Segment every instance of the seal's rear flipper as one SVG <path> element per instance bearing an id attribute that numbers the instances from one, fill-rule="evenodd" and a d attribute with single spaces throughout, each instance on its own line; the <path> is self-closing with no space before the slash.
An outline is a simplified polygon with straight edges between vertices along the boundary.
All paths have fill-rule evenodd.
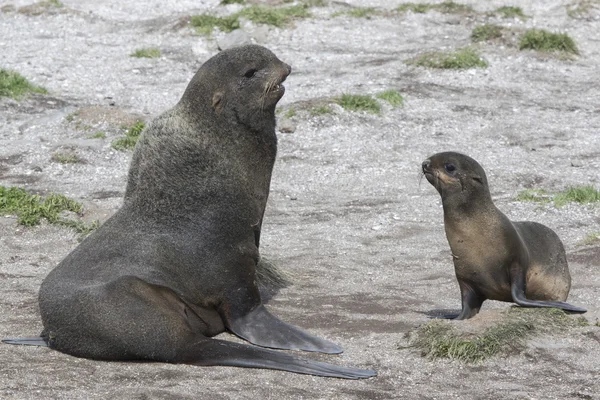
<path id="1" fill-rule="evenodd" d="M 252 343 L 263 347 L 292 350 L 299 350 L 332 354 L 338 354 L 344 352 L 341 348 L 335 344 L 326 340 L 314 336 L 292 325 L 283 322 L 268 312 L 265 307 L 261 304 L 251 312 L 241 317 L 234 320 L 225 319 L 227 326 L 232 333 Z"/>
<path id="2" fill-rule="evenodd" d="M 377 375 L 375 371 L 339 366 L 300 358 L 287 354 L 243 344 L 213 339 L 205 339 L 185 348 L 174 362 L 204 366 L 229 366 L 251 368 L 264 368 L 325 377 L 333 377 L 345 379 L 361 379 L 373 377 Z"/>
<path id="3" fill-rule="evenodd" d="M 565 302 L 559 301 L 546 301 L 530 300 L 526 298 L 522 290 L 518 290 L 517 286 L 512 284 L 512 288 L 511 292 L 513 300 L 515 303 L 523 307 L 555 308 L 561 309 L 567 312 L 572 313 L 585 313 L 588 311 L 582 308 L 571 305 Z"/>
<path id="4" fill-rule="evenodd" d="M 48 347 L 48 344 L 46 340 L 45 340 L 41 337 L 33 337 L 31 338 L 26 338 L 6 339 L 2 339 L 2 342 L 7 344 L 20 345 L 39 346 Z"/>

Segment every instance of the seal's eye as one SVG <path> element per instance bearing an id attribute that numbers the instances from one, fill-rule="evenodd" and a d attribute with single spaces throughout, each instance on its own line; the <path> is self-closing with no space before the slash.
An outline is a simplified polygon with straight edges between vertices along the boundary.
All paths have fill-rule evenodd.
<path id="1" fill-rule="evenodd" d="M 257 71 L 256 69 L 251 69 L 247 71 L 246 72 L 244 75 L 246 78 L 250 78 L 254 76 Z"/>
<path id="2" fill-rule="evenodd" d="M 447 173 L 451 174 L 449 175 L 454 175 L 455 171 L 456 171 L 456 167 L 452 164 L 450 163 L 446 163 L 444 166 L 445 169 Z"/>

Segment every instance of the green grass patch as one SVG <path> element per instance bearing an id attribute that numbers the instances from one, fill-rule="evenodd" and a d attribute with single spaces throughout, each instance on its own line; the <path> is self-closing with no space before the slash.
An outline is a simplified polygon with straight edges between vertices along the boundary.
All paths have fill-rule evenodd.
<path id="1" fill-rule="evenodd" d="M 378 14 L 379 12 L 378 10 L 372 7 L 358 7 L 351 10 L 337 14 L 333 16 L 340 15 L 347 15 L 351 17 L 358 18 L 364 18 L 369 19 L 374 15 Z"/>
<path id="2" fill-rule="evenodd" d="M 598 243 L 600 242 L 600 232 L 597 232 L 595 233 L 590 234 L 578 244 L 582 245 L 589 245 L 593 244 Z"/>
<path id="3" fill-rule="evenodd" d="M 296 116 L 297 114 L 297 112 L 295 108 L 290 108 L 290 109 L 286 111 L 285 116 L 287 118 L 292 118 Z"/>
<path id="4" fill-rule="evenodd" d="M 468 47 L 446 52 L 442 51 L 426 53 L 408 62 L 409 63 L 428 68 L 447 69 L 459 69 L 480 68 L 484 68 L 488 66 L 487 61 L 480 57 L 476 50 Z"/>
<path id="5" fill-rule="evenodd" d="M 518 193 L 515 200 L 520 201 L 533 202 L 546 203 L 552 201 L 552 196 L 546 191 L 542 189 L 527 189 Z"/>
<path id="6" fill-rule="evenodd" d="M 433 5 L 432 4 L 424 3 L 404 3 L 397 7 L 395 10 L 399 12 L 410 12 L 408 11 L 415 13 L 426 13 L 431 10 Z"/>
<path id="7" fill-rule="evenodd" d="M 113 148 L 119 151 L 129 150 L 134 148 L 138 140 L 141 133 L 145 127 L 145 124 L 142 122 L 137 122 L 125 132 L 125 136 L 114 140 L 111 144 Z"/>
<path id="8" fill-rule="evenodd" d="M 561 207 L 569 203 L 573 203 L 588 204 L 600 202 L 600 191 L 591 185 L 583 185 L 585 186 L 572 187 L 560 192 L 551 194 L 542 189 L 529 189 L 521 191 L 516 197 L 516 201 L 527 201 L 543 203 L 554 202 L 555 207 Z"/>
<path id="9" fill-rule="evenodd" d="M 244 4 L 246 3 L 245 0 L 221 0 L 220 4 L 222 5 L 237 4 Z"/>
<path id="10" fill-rule="evenodd" d="M 18 73 L 17 72 L 4 69 L 0 69 L 0 97 L 9 97 L 15 99 L 19 99 L 28 93 L 38 93 L 45 94 L 49 92 L 46 89 L 32 84 L 25 78 Z"/>
<path id="11" fill-rule="evenodd" d="M 490 41 L 488 40 L 496 39 L 502 37 L 502 32 L 503 28 L 497 25 L 491 24 L 485 24 L 476 27 L 472 30 L 471 37 L 472 41 L 477 42 Z"/>
<path id="12" fill-rule="evenodd" d="M 131 54 L 130 55 L 131 57 L 142 58 L 158 58 L 162 55 L 160 49 L 156 48 L 139 48 L 141 49 L 137 49 Z"/>
<path id="13" fill-rule="evenodd" d="M 556 194 L 554 198 L 554 202 L 557 207 L 561 207 L 568 203 L 572 202 L 576 203 L 585 204 L 600 202 L 600 191 L 596 189 L 591 185 L 587 185 L 585 186 L 575 187 L 571 187 L 564 191 Z"/>
<path id="14" fill-rule="evenodd" d="M 571 328 L 590 325 L 584 317 L 571 317 L 561 310 L 557 309 L 528 308 L 513 307 L 503 316 L 502 320 L 490 326 L 482 332 L 478 333 L 461 332 L 448 321 L 435 320 L 423 325 L 417 329 L 412 345 L 420 350 L 423 356 L 433 359 L 445 358 L 458 360 L 469 363 L 477 363 L 498 355 L 507 355 L 521 351 L 526 347 L 526 341 L 537 333 L 563 331 Z"/>
<path id="15" fill-rule="evenodd" d="M 277 27 L 283 27 L 290 23 L 293 19 L 306 18 L 311 16 L 307 5 L 301 4 L 292 6 L 279 8 L 254 5 L 240 10 L 235 16 L 245 18 L 255 23 L 269 25 Z"/>
<path id="16" fill-rule="evenodd" d="M 369 113 L 375 114 L 379 114 L 381 110 L 381 106 L 372 96 L 368 95 L 362 95 L 344 94 L 339 98 L 337 99 L 337 103 L 342 107 L 347 110 L 352 111 L 365 111 Z"/>
<path id="17" fill-rule="evenodd" d="M 497 8 L 493 13 L 500 16 L 504 18 L 515 18 L 526 19 L 527 17 L 523 12 L 522 8 L 521 7 L 509 6 L 504 6 Z"/>
<path id="18" fill-rule="evenodd" d="M 21 188 L 0 186 L 0 213 L 16 215 L 18 218 L 18 223 L 25 226 L 34 226 L 40 224 L 42 219 L 46 219 L 49 223 L 74 228 L 77 232 L 85 235 L 96 229 L 99 225 L 97 221 L 87 224 L 81 221 L 64 218 L 59 215 L 66 211 L 72 212 L 81 215 L 83 208 L 82 204 L 63 195 L 57 194 L 50 194 L 44 198 L 40 196 L 31 194 Z"/>
<path id="19" fill-rule="evenodd" d="M 545 52 L 560 51 L 573 54 L 580 54 L 575 43 L 567 34 L 561 33 L 554 33 L 541 29 L 530 29 L 522 35 L 519 46 L 521 50 L 528 49 Z"/>
<path id="20" fill-rule="evenodd" d="M 310 112 L 311 116 L 319 116 L 333 113 L 333 109 L 330 106 L 326 105 L 321 105 L 323 106 L 318 106 L 311 109 Z"/>
<path id="21" fill-rule="evenodd" d="M 376 95 L 376 97 L 383 100 L 388 102 L 392 107 L 399 107 L 403 105 L 404 101 L 404 99 L 402 95 L 396 90 L 391 89 L 380 93 Z"/>
<path id="22" fill-rule="evenodd" d="M 401 12 L 426 13 L 430 11 L 437 11 L 443 13 L 452 14 L 456 14 L 469 13 L 474 12 L 473 8 L 469 5 L 457 3 L 452 1 L 447 1 L 440 3 L 436 4 L 428 3 L 406 3 L 402 4 L 395 9 L 396 11 Z"/>
<path id="23" fill-rule="evenodd" d="M 191 16 L 190 23 L 196 30 L 197 34 L 208 35 L 216 28 L 224 32 L 230 32 L 241 27 L 237 16 L 235 15 L 219 17 L 209 14 L 203 14 L 201 15 Z"/>
<path id="24" fill-rule="evenodd" d="M 82 163 L 85 161 L 84 160 L 80 158 L 80 157 L 73 153 L 69 153 L 57 152 L 52 155 L 51 160 L 62 164 L 67 164 Z"/>
<path id="25" fill-rule="evenodd" d="M 101 131 L 98 131 L 93 134 L 89 136 L 88 135 L 88 139 L 104 139 L 106 138 L 106 134 L 105 133 Z"/>

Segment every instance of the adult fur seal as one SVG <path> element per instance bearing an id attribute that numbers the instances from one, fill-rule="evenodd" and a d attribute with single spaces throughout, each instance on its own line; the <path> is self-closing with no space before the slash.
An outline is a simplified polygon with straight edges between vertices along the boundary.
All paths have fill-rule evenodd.
<path id="1" fill-rule="evenodd" d="M 43 341 L 51 348 L 76 356 L 104 360 L 148 360 L 199 365 L 218 365 L 275 369 L 314 375 L 353 379 L 376 376 L 374 371 L 349 368 L 308 360 L 258 347 L 209 338 L 226 330 L 258 346 L 339 354 L 340 347 L 281 321 L 267 311 L 262 302 L 256 279 L 259 239 L 276 151 L 275 106 L 284 93 L 282 84 L 292 69 L 266 48 L 253 45 L 223 51 L 205 62 L 193 78 L 176 106 L 153 120 L 141 136 L 133 155 L 124 204 L 120 210 L 65 258 L 43 281 L 39 295 L 40 310 L 44 328 L 40 339 L 9 340 L 8 343 L 39 344 Z"/>
<path id="2" fill-rule="evenodd" d="M 564 248 L 556 233 L 542 224 L 527 221 L 512 222 L 493 204 L 484 170 L 475 160 L 465 155 L 453 152 L 434 154 L 422 163 L 422 170 L 427 179 L 440 193 L 443 205 L 445 232 L 453 254 L 455 270 L 461 292 L 463 310 L 457 315 L 445 315 L 446 318 L 468 319 L 477 314 L 484 300 L 489 299 L 510 302 L 526 307 L 553 307 L 576 313 L 583 313 L 587 311 L 564 302 L 568 296 L 571 281 Z"/>

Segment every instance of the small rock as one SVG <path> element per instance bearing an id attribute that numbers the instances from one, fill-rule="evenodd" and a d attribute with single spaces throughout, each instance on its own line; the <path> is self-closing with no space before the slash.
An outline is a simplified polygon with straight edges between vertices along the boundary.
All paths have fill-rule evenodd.
<path id="1" fill-rule="evenodd" d="M 280 132 L 285 133 L 294 133 L 297 127 L 295 123 L 290 119 L 286 118 L 282 118 L 278 123 L 278 128 Z"/>

